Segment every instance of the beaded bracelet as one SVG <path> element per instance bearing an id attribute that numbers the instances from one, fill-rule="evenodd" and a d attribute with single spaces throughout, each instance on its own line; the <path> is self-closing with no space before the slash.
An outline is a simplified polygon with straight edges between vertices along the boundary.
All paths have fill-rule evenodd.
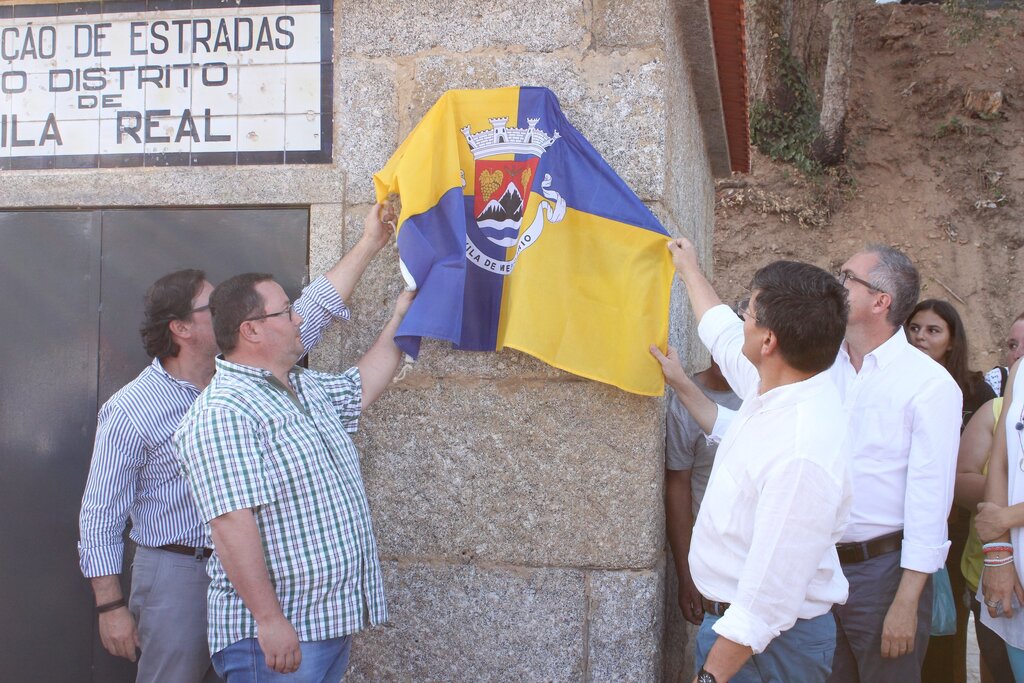
<path id="1" fill-rule="evenodd" d="M 986 558 L 984 561 L 984 567 L 996 567 L 1005 566 L 1013 563 L 1014 560 L 1012 555 L 1005 558 L 994 559 L 990 559 Z"/>
<path id="2" fill-rule="evenodd" d="M 1000 551 L 1013 552 L 1013 545 L 1007 542 L 992 542 L 983 544 L 982 548 L 984 553 L 986 554 Z"/>

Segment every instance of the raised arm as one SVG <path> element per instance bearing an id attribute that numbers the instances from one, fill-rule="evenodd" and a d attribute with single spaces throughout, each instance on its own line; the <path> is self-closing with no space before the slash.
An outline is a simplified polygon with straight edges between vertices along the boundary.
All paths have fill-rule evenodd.
<path id="1" fill-rule="evenodd" d="M 757 371 L 742 353 L 743 339 L 743 329 L 741 321 L 722 303 L 712 286 L 700 269 L 695 248 L 687 238 L 680 238 L 667 243 L 679 278 L 684 282 L 690 302 L 698 323 L 698 331 L 702 341 L 712 354 L 729 384 L 740 397 L 747 398 L 756 390 L 760 380 Z"/>
<path id="2" fill-rule="evenodd" d="M 360 239 L 332 268 L 325 273 L 325 277 L 332 283 L 342 300 L 349 300 L 357 283 L 370 262 L 387 244 L 393 233 L 391 226 L 382 220 L 382 205 L 378 202 L 370 210 L 364 220 L 364 229 Z"/>
<path id="3" fill-rule="evenodd" d="M 668 248 L 672 256 L 672 260 L 678 275 L 685 285 L 696 318 L 699 323 L 706 312 L 722 302 L 708 280 L 704 275 L 700 268 L 695 247 L 687 238 L 679 238 L 668 243 Z"/>
<path id="4" fill-rule="evenodd" d="M 686 374 L 681 365 L 677 350 L 669 345 L 667 354 L 662 354 L 655 345 L 651 345 L 648 350 L 661 364 L 666 383 L 671 387 L 682 404 L 706 434 L 711 434 L 718 414 L 718 405 L 704 394 L 692 379 Z"/>
<path id="5" fill-rule="evenodd" d="M 362 409 L 368 407 L 384 392 L 394 376 L 403 354 L 394 341 L 394 337 L 403 318 L 415 296 L 415 292 L 403 291 L 398 298 L 394 313 L 377 339 L 357 363 L 362 382 Z"/>

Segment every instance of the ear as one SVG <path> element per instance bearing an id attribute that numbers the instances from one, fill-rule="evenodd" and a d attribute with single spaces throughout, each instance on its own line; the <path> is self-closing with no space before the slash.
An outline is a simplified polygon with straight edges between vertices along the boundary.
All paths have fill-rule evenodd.
<path id="1" fill-rule="evenodd" d="M 891 308 L 892 302 L 892 297 L 890 294 L 883 292 L 879 292 L 875 301 L 874 307 L 878 312 L 887 314 L 887 311 Z"/>
<path id="2" fill-rule="evenodd" d="M 766 330 L 763 336 L 761 344 L 761 353 L 762 357 L 767 357 L 776 353 L 778 346 L 778 342 L 777 338 L 772 331 Z"/>
<path id="3" fill-rule="evenodd" d="M 239 330 L 239 337 L 250 343 L 260 343 L 262 334 L 261 336 L 260 326 L 256 325 L 254 321 L 245 321 L 241 323 Z"/>
<path id="4" fill-rule="evenodd" d="M 191 327 L 188 322 L 177 319 L 175 319 L 168 324 L 170 332 L 174 335 L 183 338 L 189 338 L 191 335 Z"/>

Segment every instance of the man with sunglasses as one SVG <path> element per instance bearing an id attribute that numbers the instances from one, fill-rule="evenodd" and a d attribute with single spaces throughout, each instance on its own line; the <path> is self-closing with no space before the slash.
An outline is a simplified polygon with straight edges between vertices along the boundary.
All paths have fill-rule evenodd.
<path id="1" fill-rule="evenodd" d="M 208 302 L 213 289 L 201 270 L 180 270 L 160 278 L 147 290 L 141 336 L 152 363 L 106 402 L 99 414 L 94 450 L 80 516 L 80 564 L 95 593 L 101 641 L 109 653 L 134 661 L 140 648 L 137 681 L 187 681 L 218 680 L 211 665 L 206 636 L 207 559 L 211 555 L 204 527 L 176 458 L 171 438 L 181 419 L 214 375 L 217 346 Z M 375 206 L 367 216 L 361 241 L 323 276 L 312 281 L 294 305 L 302 319 L 301 334 L 305 349 L 311 349 L 334 320 L 349 318 L 346 302 L 371 259 L 388 243 L 392 229 L 380 219 L 380 206 Z M 130 599 L 126 601 L 121 589 L 124 526 L 128 518 L 132 521 L 131 539 L 136 543 Z"/>
<path id="2" fill-rule="evenodd" d="M 223 352 L 210 385 L 188 411 L 174 437 L 178 457 L 202 519 L 210 525 L 215 550 L 209 565 L 208 636 L 214 667 L 229 683 L 274 680 L 282 673 L 298 683 L 341 680 L 347 666 L 352 633 L 387 620 L 381 572 L 356 446 L 352 440 L 361 414 L 390 384 L 402 355 L 392 339 L 412 299 L 412 292 L 400 293 L 393 316 L 356 366 L 339 375 L 306 370 L 294 364 L 305 353 L 301 336 L 302 314 L 293 310 L 283 289 L 268 274 L 248 273 L 230 278 L 215 289 L 210 300 L 217 343 Z"/>
<path id="3" fill-rule="evenodd" d="M 919 681 L 931 624 L 932 591 L 930 577 L 943 566 L 948 547 L 946 520 L 952 501 L 962 401 L 961 392 L 946 370 L 909 344 L 900 326 L 918 301 L 920 275 L 905 254 L 888 246 L 873 245 L 849 258 L 836 277 L 848 292 L 849 312 L 845 337 L 829 373 L 840 394 L 849 426 L 842 446 L 851 466 L 854 498 L 849 522 L 836 549 L 851 590 L 847 601 L 833 609 L 837 624 L 836 647 L 829 683 L 898 683 Z M 674 260 L 687 288 L 699 322 L 717 300 L 698 267 L 692 244 L 684 239 L 673 244 Z M 699 331 L 731 385 L 745 364 L 740 354 L 716 346 L 700 326 Z M 710 405 L 705 412 L 718 415 L 711 436 L 718 439 L 732 421 L 732 412 Z"/>

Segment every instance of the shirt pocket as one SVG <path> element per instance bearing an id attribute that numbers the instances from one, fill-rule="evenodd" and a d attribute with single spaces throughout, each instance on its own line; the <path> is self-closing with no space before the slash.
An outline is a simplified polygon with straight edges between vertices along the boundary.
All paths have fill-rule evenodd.
<path id="1" fill-rule="evenodd" d="M 881 461 L 885 461 L 897 458 L 904 460 L 910 441 L 910 432 L 905 411 L 885 406 L 868 406 L 863 409 L 861 417 L 855 424 L 851 424 L 848 438 L 854 438 L 855 448 L 846 451 Z"/>
<path id="2" fill-rule="evenodd" d="M 738 535 L 746 538 L 752 530 L 753 505 L 747 504 L 751 496 L 742 483 L 745 477 L 743 472 L 734 473 L 727 467 L 722 467 L 719 471 L 715 472 L 706 490 L 702 504 L 702 511 L 706 508 L 709 513 L 709 520 L 718 535 Z M 745 517 L 744 512 L 750 513 Z"/>

